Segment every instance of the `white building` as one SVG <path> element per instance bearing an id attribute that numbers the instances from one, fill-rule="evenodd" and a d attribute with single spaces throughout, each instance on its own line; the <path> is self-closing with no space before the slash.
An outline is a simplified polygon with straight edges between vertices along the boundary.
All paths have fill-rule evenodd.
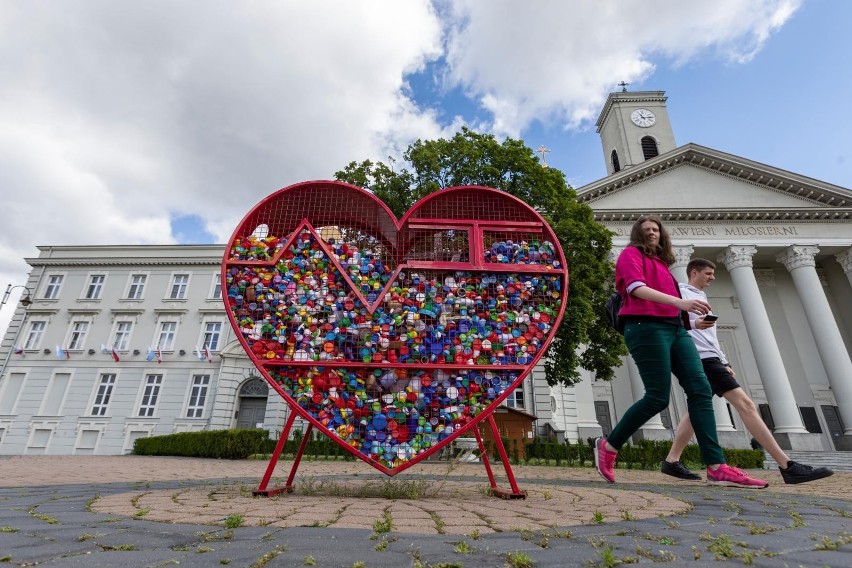
<path id="1" fill-rule="evenodd" d="M 579 198 L 593 207 L 598 220 L 616 232 L 615 248 L 624 247 L 634 218 L 651 211 L 662 215 L 677 247 L 678 261 L 672 272 L 683 281 L 688 258 L 700 255 L 717 263 L 717 281 L 707 290 L 719 321 L 719 336 L 745 390 L 755 399 L 785 449 L 852 449 L 852 230 L 852 195 L 849 190 L 693 144 L 676 147 L 662 92 L 612 93 L 597 120 L 609 176 L 578 189 Z M 259 378 L 235 339 L 223 309 L 219 279 L 223 246 L 120 246 L 40 247 L 26 285 L 34 303 L 18 306 L 0 348 L 0 454 L 123 454 L 131 449 L 135 438 L 190 430 L 262 427 L 274 434 L 283 427 L 289 409 Z M 638 375 L 628 356 L 613 382 L 596 381 L 588 372 L 581 383 L 571 388 L 549 388 L 539 368 L 506 402 L 538 416 L 539 433 L 557 432 L 573 442 L 608 431 L 643 390 Z M 749 439 L 738 416 L 717 399 L 717 420 L 723 445 L 746 448 Z M 681 392 L 675 392 L 669 409 L 639 432 L 642 437 L 667 439 L 686 406 Z M 100 345 L 116 346 L 117 361 Z M 57 345 L 68 355 L 57 357 Z"/>

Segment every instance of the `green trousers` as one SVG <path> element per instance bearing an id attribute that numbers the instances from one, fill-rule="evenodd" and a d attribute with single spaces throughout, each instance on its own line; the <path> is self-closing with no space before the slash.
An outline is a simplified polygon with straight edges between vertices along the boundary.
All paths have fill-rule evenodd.
<path id="1" fill-rule="evenodd" d="M 664 323 L 650 322 L 631 322 L 626 325 L 624 333 L 625 342 L 640 373 L 646 394 L 626 411 L 607 438 L 609 444 L 618 449 L 644 424 L 655 415 L 661 412 L 669 405 L 672 373 L 676 376 L 686 395 L 688 410 L 704 463 L 708 465 L 724 463 L 725 459 L 718 440 L 710 386 L 704 373 L 702 364 L 692 339 L 683 327 Z"/>

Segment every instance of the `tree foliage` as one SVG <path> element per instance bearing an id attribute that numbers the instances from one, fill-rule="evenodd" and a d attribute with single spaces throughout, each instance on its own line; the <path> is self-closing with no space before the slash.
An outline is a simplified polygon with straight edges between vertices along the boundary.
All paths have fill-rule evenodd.
<path id="1" fill-rule="evenodd" d="M 626 353 L 622 338 L 605 323 L 603 306 L 612 290 L 613 268 L 608 256 L 611 246 L 611 232 L 594 220 L 591 207 L 577 202 L 574 190 L 566 183 L 564 174 L 556 169 L 542 166 L 532 150 L 521 141 L 507 138 L 501 144 L 491 135 L 477 133 L 465 128 L 450 139 L 418 140 L 409 146 L 403 156 L 410 168 L 395 169 L 383 163 L 366 160 L 359 163 L 353 162 L 334 175 L 336 179 L 368 189 L 385 202 L 399 218 L 419 199 L 442 188 L 466 185 L 478 185 L 501 189 L 522 200 L 540 212 L 550 224 L 564 249 L 569 271 L 569 294 L 565 316 L 544 360 L 548 383 L 570 385 L 580 381 L 580 367 L 596 373 L 596 378 L 610 380 L 613 376 L 613 367 L 620 365 L 620 356 Z"/>

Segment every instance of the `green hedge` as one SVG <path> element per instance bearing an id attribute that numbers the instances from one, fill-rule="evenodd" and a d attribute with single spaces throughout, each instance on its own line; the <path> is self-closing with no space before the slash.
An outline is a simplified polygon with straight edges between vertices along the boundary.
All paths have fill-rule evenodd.
<path id="1" fill-rule="evenodd" d="M 354 460 L 355 457 L 326 435 L 324 433 L 314 430 L 309 440 L 306 445 L 303 457 L 308 458 L 349 459 Z M 286 442 L 282 450 L 281 457 L 290 456 L 294 457 L 303 438 L 301 430 L 295 430 L 291 439 Z M 273 453 L 280 434 L 277 434 L 275 439 L 267 439 L 264 443 L 259 453 L 268 454 Z"/>
<path id="2" fill-rule="evenodd" d="M 133 453 L 137 455 L 162 456 L 174 456 L 231 459 L 244 459 L 253 454 L 259 453 L 268 439 L 268 434 L 267 430 L 243 429 L 207 431 L 177 433 L 168 435 L 140 438 L 135 441 Z"/>
<path id="3" fill-rule="evenodd" d="M 525 447 L 527 459 L 543 460 L 545 463 L 554 462 L 558 465 L 584 465 L 593 463 L 593 439 L 572 444 L 568 441 L 562 444 L 547 440 L 536 439 Z M 640 440 L 636 445 L 626 444 L 620 449 L 617 464 L 622 468 L 651 470 L 659 468 L 659 464 L 667 455 L 671 447 L 671 441 L 662 441 Z M 763 467 L 765 454 L 760 450 L 723 448 L 726 462 L 735 467 L 747 469 L 759 469 Z M 689 444 L 683 452 L 681 461 L 692 467 L 700 466 L 702 462 L 699 449 L 696 444 Z"/>

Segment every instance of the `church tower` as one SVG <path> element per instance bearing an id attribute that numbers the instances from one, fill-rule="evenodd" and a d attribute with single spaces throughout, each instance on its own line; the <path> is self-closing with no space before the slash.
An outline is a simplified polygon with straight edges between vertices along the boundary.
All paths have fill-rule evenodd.
<path id="1" fill-rule="evenodd" d="M 608 176 L 676 148 L 673 132 L 665 104 L 667 99 L 664 91 L 651 91 L 629 92 L 625 91 L 610 93 L 596 123 L 597 131 L 600 135 L 607 168 Z"/>

